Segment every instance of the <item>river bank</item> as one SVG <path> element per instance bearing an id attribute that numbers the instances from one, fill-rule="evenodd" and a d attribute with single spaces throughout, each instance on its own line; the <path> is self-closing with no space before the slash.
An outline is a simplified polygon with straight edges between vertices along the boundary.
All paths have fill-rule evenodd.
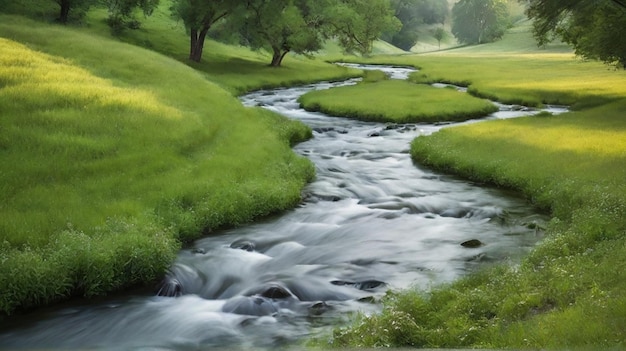
<path id="1" fill-rule="evenodd" d="M 626 143 L 625 125 L 626 77 L 624 72 L 610 70 L 598 63 L 576 61 L 570 54 L 540 53 L 473 53 L 466 50 L 462 53 L 408 57 L 376 58 L 374 62 L 417 66 L 422 69 L 411 77 L 414 82 L 445 81 L 469 86 L 468 92 L 478 96 L 491 96 L 501 101 L 520 102 L 530 105 L 567 102 L 573 104 L 576 111 L 557 116 L 547 114 L 519 119 L 489 122 L 450 128 L 412 142 L 411 155 L 417 163 L 479 182 L 522 191 L 530 201 L 550 212 L 552 219 L 547 228 L 546 239 L 518 265 L 502 266 L 432 290 L 415 290 L 390 297 L 382 313 L 358 319 L 351 328 L 335 330 L 330 343 L 336 347 L 370 347 L 376 345 L 388 345 L 394 347 L 445 347 L 617 349 L 624 348 L 626 324 L 625 248 L 626 226 Z M 464 65 L 456 65 L 458 59 L 463 59 Z"/>
<path id="2" fill-rule="evenodd" d="M 16 16 L 2 15 L 0 26 L 2 66 L 0 70 L 3 127 L 0 131 L 2 202 L 0 206 L 0 311 L 4 320 L 11 314 L 75 297 L 93 297 L 141 285 L 154 286 L 171 263 L 181 245 L 220 228 L 235 226 L 294 207 L 301 201 L 301 188 L 314 177 L 313 165 L 291 151 L 291 145 L 311 137 L 311 130 L 307 126 L 261 109 L 244 108 L 230 92 L 207 80 L 205 74 L 157 53 L 73 28 L 41 23 Z M 316 61 L 294 62 L 289 70 L 279 71 L 270 83 L 280 85 L 298 83 L 311 77 L 310 71 L 318 68 L 324 77 L 338 79 L 355 75 L 355 71 Z M 243 62 L 254 67 L 263 65 L 259 59 Z M 258 80 L 268 84 L 263 77 L 269 73 L 263 69 Z"/>
<path id="3" fill-rule="evenodd" d="M 294 210 L 256 224 L 219 232 L 195 242 L 192 247 L 181 251 L 166 275 L 158 294 L 136 295 L 48 312 L 44 315 L 32 314 L 22 328 L 11 328 L 9 333 L 0 336 L 0 344 L 34 348 L 43 346 L 61 349 L 94 348 L 103 345 L 120 348 L 157 347 L 178 350 L 192 344 L 199 347 L 268 348 L 298 344 L 315 335 L 321 335 L 359 311 L 372 313 L 380 311 L 379 300 L 389 291 L 400 291 L 414 286 L 427 287 L 453 281 L 483 266 L 504 260 L 518 261 L 540 238 L 545 219 L 522 200 L 510 194 L 434 173 L 412 164 L 407 147 L 415 136 L 432 133 L 442 127 L 430 124 L 388 126 L 306 112 L 298 107 L 297 98 L 308 91 L 355 84 L 355 79 L 346 82 L 313 84 L 301 87 L 259 91 L 240 97 L 245 106 L 259 106 L 302 122 L 313 129 L 315 137 L 296 146 L 295 151 L 316 164 L 316 179 L 304 189 L 304 201 Z M 468 248 L 466 242 L 480 241 L 481 245 Z"/>

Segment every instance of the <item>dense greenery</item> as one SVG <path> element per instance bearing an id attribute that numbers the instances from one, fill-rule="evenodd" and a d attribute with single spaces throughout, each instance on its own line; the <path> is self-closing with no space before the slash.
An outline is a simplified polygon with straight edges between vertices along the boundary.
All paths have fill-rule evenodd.
<path id="1" fill-rule="evenodd" d="M 272 52 L 271 66 L 276 67 L 280 66 L 284 57 L 289 53 L 304 54 L 311 54 L 321 49 L 324 42 L 331 37 L 336 39 L 346 51 L 367 54 L 372 52 L 372 43 L 379 38 L 383 31 L 397 31 L 389 0 L 364 1 L 360 0 L 252 0 L 241 2 L 221 1 L 175 0 L 172 9 L 174 16 L 183 20 L 190 34 L 190 53 L 189 58 L 193 61 L 200 62 L 202 55 L 204 39 L 213 27 L 212 36 L 228 42 L 236 41 L 256 49 L 262 48 Z"/>
<path id="2" fill-rule="evenodd" d="M 516 46 L 527 42 L 513 34 L 500 43 L 487 45 L 473 51 L 469 49 L 416 57 L 386 58 L 395 63 L 419 65 L 422 70 L 414 75 L 418 79 L 463 82 L 477 95 L 488 95 L 500 100 L 520 100 L 532 104 L 561 102 L 574 103 L 577 111 L 557 116 L 543 114 L 533 117 L 480 123 L 446 129 L 427 137 L 418 137 L 412 144 L 411 152 L 416 162 L 482 182 L 522 191 L 534 204 L 550 212 L 553 217 L 539 246 L 517 266 L 501 265 L 442 287 L 419 287 L 414 290 L 388 295 L 382 314 L 359 317 L 350 328 L 336 330 L 331 341 L 333 346 L 460 347 L 558 349 L 566 348 L 619 349 L 626 346 L 626 274 L 623 268 L 626 263 L 626 119 L 623 112 L 626 108 L 626 73 L 607 70 L 600 64 L 573 60 L 572 54 L 561 53 L 558 46 L 555 51 L 514 52 Z"/>
<path id="3" fill-rule="evenodd" d="M 409 82 L 396 80 L 384 80 L 382 81 L 361 83 L 354 86 L 348 86 L 310 92 L 300 97 L 299 101 L 304 109 L 311 111 L 319 111 L 333 115 L 370 121 L 401 123 L 424 122 L 462 121 L 487 115 L 492 112 L 497 111 L 497 107 L 490 102 L 458 92 L 454 89 L 441 89 L 422 84 L 413 84 Z"/>
<path id="4" fill-rule="evenodd" d="M 622 29 L 626 27 L 626 3 L 620 0 L 531 0 L 527 9 L 528 16 L 534 20 L 534 34 L 541 46 L 557 37 L 573 46 L 577 54 L 585 58 L 600 60 L 626 69 L 626 39 L 622 34 Z"/>
<path id="5" fill-rule="evenodd" d="M 182 0 L 172 0 L 171 12 L 174 17 L 183 21 L 190 36 L 190 40 L 189 59 L 196 62 L 200 62 L 204 50 L 205 40 L 210 29 L 217 23 L 236 11 L 243 9 L 243 2 L 235 2 L 226 0 L 212 1 Z"/>
<path id="6" fill-rule="evenodd" d="M 461 0 L 452 7 L 452 17 L 453 23 L 452 28 L 452 32 L 460 43 L 469 44 L 479 44 L 491 42 L 500 39 L 510 24 L 507 4 L 505 0 Z"/>
<path id="7" fill-rule="evenodd" d="M 97 0 L 54 0 L 59 6 L 59 12 L 58 21 L 61 23 L 67 23 L 70 17 L 70 10 L 73 14 L 76 13 L 76 18 L 82 18 L 91 5 L 95 4 Z"/>
<path id="8" fill-rule="evenodd" d="M 419 35 L 418 27 L 423 24 L 434 24 L 436 23 L 443 24 L 449 12 L 448 4 L 447 0 L 392 0 L 391 5 L 395 12 L 395 17 L 403 24 L 398 32 L 388 33 L 384 33 L 383 39 L 400 48 L 409 52 L 416 43 Z"/>
<path id="9" fill-rule="evenodd" d="M 290 68 L 269 74 L 263 70 L 266 56 L 241 49 L 229 49 L 241 62 L 230 68 L 214 67 L 221 75 L 209 71 L 202 73 L 158 54 L 74 29 L 38 23 L 24 18 L 2 15 L 0 23 L 0 62 L 0 116 L 4 127 L 0 131 L 0 156 L 3 167 L 0 180 L 3 201 L 0 207 L 0 311 L 6 313 L 75 296 L 93 296 L 139 284 L 149 284 L 162 275 L 182 242 L 191 240 L 222 226 L 232 226 L 293 206 L 300 201 L 300 189 L 313 175 L 314 170 L 309 162 L 293 154 L 288 146 L 311 135 L 307 127 L 264 110 L 244 108 L 231 94 L 206 79 L 212 79 L 234 92 L 269 85 L 291 84 L 321 78 L 309 72 L 317 70 L 328 79 L 352 74 L 348 70 L 308 59 L 290 61 Z M 176 50 L 167 37 L 160 37 L 166 47 Z M 253 69 L 243 80 L 238 69 Z M 176 34 L 168 32 L 173 38 L 184 37 L 182 29 Z M 91 28 L 107 34 L 105 26 Z M 147 21 L 147 28 L 161 24 Z"/>
<path id="10" fill-rule="evenodd" d="M 135 14 L 136 10 L 141 10 L 144 16 L 148 16 L 152 14 L 153 10 L 158 6 L 160 0 L 102 0 L 108 11 L 109 15 L 107 22 L 111 29 L 113 34 L 118 35 L 127 29 L 137 29 L 140 27 L 140 23 Z"/>
<path id="11" fill-rule="evenodd" d="M 275 67 L 280 66 L 285 56 L 291 52 L 298 54 L 310 54 L 321 49 L 323 42 L 328 30 L 327 18 L 324 14 L 328 7 L 333 5 L 328 1 L 303 1 L 295 2 L 284 0 L 267 1 L 263 0 L 250 0 L 248 4 L 248 12 L 246 16 L 238 21 L 233 21 L 234 31 L 238 31 L 246 44 L 256 49 L 265 48 L 272 53 L 272 60 L 270 65 Z"/>
<path id="12" fill-rule="evenodd" d="M 328 13 L 331 25 L 333 28 L 332 32 L 337 38 L 342 48 L 349 53 L 357 53 L 362 55 L 366 55 L 372 53 L 372 46 L 375 40 L 379 38 L 383 32 L 395 32 L 399 30 L 401 26 L 400 20 L 393 16 L 393 11 L 388 0 L 340 0 L 338 5 L 334 8 L 329 9 Z"/>

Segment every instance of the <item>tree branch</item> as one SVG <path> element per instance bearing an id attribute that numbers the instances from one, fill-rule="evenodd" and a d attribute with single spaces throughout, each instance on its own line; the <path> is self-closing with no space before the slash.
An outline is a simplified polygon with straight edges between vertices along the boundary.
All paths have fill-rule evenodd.
<path id="1" fill-rule="evenodd" d="M 626 2 L 623 1 L 625 0 L 613 0 L 611 1 L 624 9 L 626 9 Z"/>

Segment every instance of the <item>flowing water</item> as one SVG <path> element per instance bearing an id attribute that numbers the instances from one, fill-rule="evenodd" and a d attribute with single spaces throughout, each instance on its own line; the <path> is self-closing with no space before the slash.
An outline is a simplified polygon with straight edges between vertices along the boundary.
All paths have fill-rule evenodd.
<path id="1" fill-rule="evenodd" d="M 181 251 L 159 292 L 107 299 L 101 302 L 76 303 L 20 318 L 0 333 L 0 348 L 19 349 L 195 350 L 216 347 L 241 348 L 269 348 L 301 342 L 313 335 L 322 335 L 334 326 L 346 323 L 354 312 L 374 313 L 381 307 L 377 302 L 386 291 L 415 287 L 421 289 L 453 280 L 489 262 L 508 260 L 513 262 L 533 246 L 541 236 L 534 227 L 546 220 L 521 199 L 500 190 L 480 186 L 426 169 L 411 162 L 409 144 L 413 138 L 436 131 L 443 126 L 421 124 L 385 125 L 332 117 L 302 110 L 296 100 L 306 91 L 356 83 L 351 80 L 341 83 L 320 83 L 302 87 L 254 92 L 240 98 L 246 106 L 261 106 L 309 124 L 314 129 L 314 138 L 295 147 L 295 151 L 315 162 L 318 178 L 304 190 L 304 201 L 298 208 L 259 223 L 223 232 L 196 242 L 194 247 Z M 501 111 L 487 118 L 505 118 L 537 113 L 526 109 L 501 105 Z M 405 68 L 383 67 L 393 78 L 404 79 L 410 70 Z M 553 113 L 563 112 L 561 108 L 552 108 Z"/>

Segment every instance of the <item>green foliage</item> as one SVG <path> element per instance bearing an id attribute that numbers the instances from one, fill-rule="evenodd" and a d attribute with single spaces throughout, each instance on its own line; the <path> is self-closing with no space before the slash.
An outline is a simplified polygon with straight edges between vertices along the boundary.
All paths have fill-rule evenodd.
<path id="1" fill-rule="evenodd" d="M 410 28 L 405 26 L 403 26 L 401 30 L 397 33 L 393 35 L 389 41 L 390 43 L 399 48 L 406 51 L 410 51 L 412 47 L 416 44 L 419 37 L 418 32 L 414 28 Z"/>
<path id="2" fill-rule="evenodd" d="M 358 53 L 362 55 L 367 55 L 371 53 L 373 42 L 380 37 L 382 33 L 389 32 L 393 33 L 399 31 L 402 25 L 398 19 L 393 16 L 393 12 L 389 0 L 338 0 L 338 5 L 327 9 L 327 15 L 333 28 L 332 33 L 336 36 L 341 47 L 348 53 Z"/>
<path id="3" fill-rule="evenodd" d="M 126 28 L 137 29 L 140 27 L 140 23 L 136 18 L 134 12 L 138 9 L 142 11 L 145 16 L 152 14 L 153 10 L 158 6 L 159 0 L 103 0 L 105 5 L 108 9 L 109 15 L 107 22 L 114 35 L 120 35 Z"/>
<path id="4" fill-rule="evenodd" d="M 240 9 L 243 5 L 242 3 L 224 0 L 212 1 L 184 0 L 172 0 L 172 4 L 170 8 L 173 17 L 177 19 L 181 19 L 190 35 L 190 42 L 189 59 L 196 62 L 200 62 L 202 58 L 204 48 L 205 40 L 209 30 L 217 23 L 224 20 L 228 16 Z"/>
<path id="5" fill-rule="evenodd" d="M 433 36 L 438 42 L 438 47 L 441 48 L 441 42 L 446 36 L 446 32 L 443 28 L 439 27 L 433 31 Z"/>
<path id="6" fill-rule="evenodd" d="M 384 33 L 383 39 L 400 48 L 409 52 L 416 43 L 418 39 L 418 26 L 424 23 L 429 24 L 439 23 L 443 24 L 449 12 L 447 0 L 392 0 L 391 3 L 395 12 L 395 16 L 402 24 L 400 31 L 389 33 Z"/>
<path id="7" fill-rule="evenodd" d="M 320 3 L 311 7 L 307 1 L 275 0 L 268 1 L 262 0 L 248 1 L 248 11 L 242 22 L 236 22 L 246 44 L 254 48 L 265 48 L 272 52 L 271 66 L 280 66 L 285 55 L 290 52 L 301 54 L 308 54 L 316 51 L 321 48 L 323 38 L 322 21 L 319 17 L 321 8 Z"/>
<path id="8" fill-rule="evenodd" d="M 508 8 L 505 0 L 461 0 L 454 5 L 452 9 L 452 32 L 460 43 L 469 44 L 479 44 L 492 42 L 501 38 L 510 25 L 509 21 Z"/>
<path id="9" fill-rule="evenodd" d="M 626 68 L 626 41 L 617 28 L 623 28 L 626 24 L 626 6 L 620 1 L 603 0 L 599 1 L 581 0 L 560 1 L 556 0 L 531 0 L 527 9 L 527 15 L 534 20 L 533 27 L 535 36 L 539 45 L 543 45 L 557 37 L 573 46 L 577 55 L 589 59 L 600 60 L 608 64 L 615 65 L 621 68 Z"/>
<path id="10" fill-rule="evenodd" d="M 139 284 L 150 284 L 161 275 L 174 256 L 182 241 L 192 240 L 217 228 L 236 225 L 292 207 L 298 203 L 302 186 L 314 176 L 314 167 L 306 160 L 294 154 L 288 146 L 310 136 L 311 130 L 302 124 L 260 109 L 244 108 L 236 98 L 206 79 L 206 75 L 165 57 L 142 49 L 62 27 L 39 24 L 21 17 L 2 16 L 0 23 L 0 118 L 4 127 L 0 129 L 0 162 L 14 165 L 0 173 L 0 190 L 3 200 L 0 210 L 0 310 L 5 314 L 75 296 L 99 295 Z M 297 81 L 288 71 L 267 83 Z M 263 79 L 250 74 L 248 84 L 262 84 Z M 340 69 L 326 72 L 330 75 L 346 71 Z"/>
<path id="11" fill-rule="evenodd" d="M 58 20 L 61 23 L 65 24 L 72 18 L 75 20 L 81 20 L 91 6 L 98 4 L 98 0 L 53 0 L 60 6 L 60 10 Z"/>
<path id="12" fill-rule="evenodd" d="M 301 97 L 299 101 L 303 108 L 312 111 L 319 111 L 334 115 L 371 121 L 404 123 L 415 122 L 461 121 L 483 116 L 496 111 L 497 107 L 489 102 L 449 89 L 440 89 L 424 85 L 418 85 L 403 81 L 392 80 L 376 82 L 309 92 Z M 372 105 L 371 101 L 380 101 Z"/>

